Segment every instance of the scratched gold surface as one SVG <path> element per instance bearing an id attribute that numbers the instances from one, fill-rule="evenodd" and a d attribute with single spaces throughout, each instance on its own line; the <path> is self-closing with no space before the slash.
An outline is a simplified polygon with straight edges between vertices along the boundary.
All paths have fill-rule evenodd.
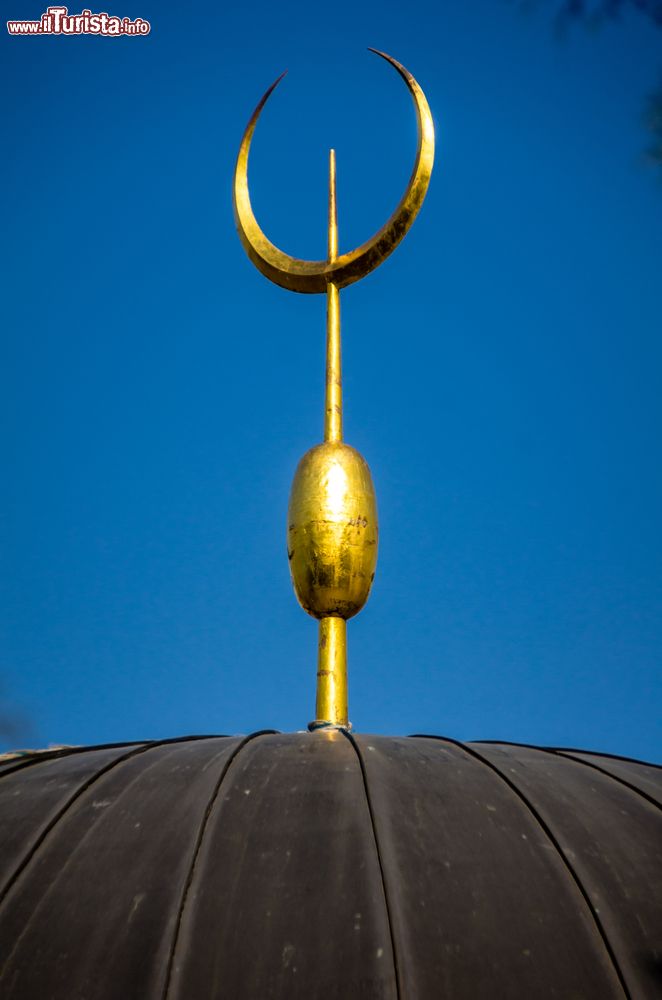
<path id="1" fill-rule="evenodd" d="M 368 600 L 377 562 L 378 530 L 376 498 L 369 468 L 362 456 L 353 448 L 341 442 L 325 442 L 309 450 L 301 460 L 296 471 L 290 495 L 287 538 L 290 570 L 296 595 L 302 607 L 313 617 L 335 616 L 347 619 L 357 614 Z"/>

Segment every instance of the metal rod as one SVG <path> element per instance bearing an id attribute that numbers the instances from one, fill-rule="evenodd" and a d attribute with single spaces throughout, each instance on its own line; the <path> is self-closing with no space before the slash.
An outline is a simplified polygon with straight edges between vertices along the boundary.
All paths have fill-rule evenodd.
<path id="1" fill-rule="evenodd" d="M 336 617 L 323 617 L 319 622 L 316 721 L 347 727 L 348 723 L 346 630 L 346 620 Z M 324 438 L 326 442 L 342 442 L 342 402 L 341 345 L 339 288 L 333 283 L 328 283 L 327 289 L 326 395 L 325 400 Z M 338 245 L 335 150 L 330 150 L 329 163 L 328 242 L 327 258 L 330 264 L 337 258 Z"/>
<path id="2" fill-rule="evenodd" d="M 316 720 L 347 728 L 349 724 L 348 713 L 346 634 L 346 620 L 336 617 L 326 617 L 319 621 L 318 665 L 317 678 Z"/>
<path id="3" fill-rule="evenodd" d="M 342 379 L 339 288 L 331 281 L 327 286 L 327 331 L 326 354 L 326 380 L 324 434 L 324 441 L 338 442 L 342 441 L 343 432 L 342 419 Z M 336 180 L 335 151 L 330 149 L 329 168 L 328 242 L 328 260 L 330 264 L 337 258 L 338 240 L 336 198 Z"/>

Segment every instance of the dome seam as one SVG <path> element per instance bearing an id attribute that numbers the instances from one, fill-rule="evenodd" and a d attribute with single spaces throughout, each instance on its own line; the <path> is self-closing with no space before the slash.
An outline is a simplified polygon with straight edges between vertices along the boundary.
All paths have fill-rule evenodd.
<path id="1" fill-rule="evenodd" d="M 545 752 L 552 753 L 556 755 L 593 769 L 610 779 L 618 783 L 627 788 L 635 794 L 645 800 L 658 810 L 662 810 L 662 804 L 642 789 L 632 784 L 625 779 L 608 771 L 591 761 L 582 759 L 569 752 L 563 751 L 549 750 L 546 748 L 538 748 Z"/>
<path id="2" fill-rule="evenodd" d="M 393 923 L 391 917 L 391 908 L 384 866 L 382 859 L 373 806 L 370 794 L 364 761 L 359 747 L 350 731 L 344 729 L 340 730 L 353 747 L 359 763 L 374 842 L 377 860 L 379 868 L 390 939 L 393 962 L 396 997 L 399 1000 L 405 995 L 400 982 L 401 975 L 397 955 Z"/>
<path id="3" fill-rule="evenodd" d="M 223 783 L 231 767 L 243 749 L 251 742 L 261 736 L 278 734 L 278 730 L 261 730 L 242 738 L 222 767 L 221 771 L 208 802 L 200 824 L 193 851 L 191 862 L 178 907 L 172 941 L 168 954 L 165 979 L 162 994 L 162 1000 L 167 1000 L 170 993 L 175 957 L 180 937 L 180 933 L 190 889 L 194 879 L 196 867 L 212 810 L 217 800 Z"/>
<path id="4" fill-rule="evenodd" d="M 494 765 L 477 751 L 460 741 L 448 737 L 428 736 L 423 738 L 451 743 L 456 746 L 491 770 L 519 799 L 534 818 L 550 841 L 554 848 L 563 866 L 578 889 L 584 900 L 599 937 L 602 942 L 626 998 L 632 1000 L 631 993 L 605 930 L 578 875 L 569 864 L 555 835 L 549 826 L 533 804 L 528 799 L 523 791 Z"/>

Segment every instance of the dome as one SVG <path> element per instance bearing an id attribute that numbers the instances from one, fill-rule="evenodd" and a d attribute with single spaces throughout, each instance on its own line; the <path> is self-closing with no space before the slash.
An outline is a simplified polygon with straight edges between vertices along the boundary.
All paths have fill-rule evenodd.
<path id="1" fill-rule="evenodd" d="M 0 994 L 4 1000 L 165 1000 L 243 1000 L 247 998 L 389 998 L 561 998 L 658 997 L 662 983 L 661 769 L 654 765 L 601 754 L 500 743 L 465 743 L 430 736 L 384 737 L 324 729 L 309 733 L 259 732 L 243 738 L 219 736 L 59 750 L 7 761 L 0 768 Z"/>

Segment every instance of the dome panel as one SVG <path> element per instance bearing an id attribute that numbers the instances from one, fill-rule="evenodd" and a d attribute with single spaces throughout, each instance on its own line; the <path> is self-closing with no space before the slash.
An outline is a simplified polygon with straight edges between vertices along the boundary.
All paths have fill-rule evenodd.
<path id="1" fill-rule="evenodd" d="M 169 997 L 185 1000 L 194 996 L 252 1000 L 256 998 L 353 998 L 397 1000 L 390 931 L 379 864 L 359 760 L 350 742 L 337 730 L 265 736 L 250 742 L 232 763 L 211 813 L 184 911 Z"/>
<path id="2" fill-rule="evenodd" d="M 225 766 L 241 739 L 218 739 L 148 745 L 136 748 L 81 792 L 45 838 L 0 905 L 0 939 L 3 957 L 0 979 L 0 994 L 5 1000 L 46 998 L 54 1000 L 161 997 L 180 902 L 192 860 L 196 837 L 206 809 Z M 49 773 L 45 763 L 38 763 L 29 771 Z M 62 758 L 58 763 L 63 767 L 71 758 Z"/>
<path id="3" fill-rule="evenodd" d="M 662 807 L 662 769 L 654 765 L 628 759 L 611 756 L 564 750 L 556 752 L 591 765 L 625 783 Z"/>
<path id="4" fill-rule="evenodd" d="M 561 754 L 531 747 L 480 744 L 480 754 L 517 787 L 549 828 L 591 906 L 595 920 L 609 945 L 620 973 L 632 996 L 647 996 L 660 989 L 660 945 L 661 941 L 660 904 L 662 897 L 662 812 L 640 794 L 596 768 Z"/>
<path id="5" fill-rule="evenodd" d="M 0 830 L 0 884 L 6 888 L 17 876 L 22 866 L 60 815 L 80 792 L 82 788 L 126 755 L 135 752 L 135 745 L 129 752 L 126 747 L 101 748 L 80 753 L 73 752 L 64 757 L 57 755 L 42 758 L 38 756 L 14 766 L 13 773 L 6 772 L 0 784 L 0 815 L 12 815 L 12 824 L 3 824 Z"/>
<path id="6" fill-rule="evenodd" d="M 520 798 L 493 771 L 464 748 L 439 738 L 389 738 L 360 736 L 355 738 L 364 760 L 384 871 L 403 997 L 502 998 L 622 998 L 623 991 L 585 901 L 552 843 Z"/>

